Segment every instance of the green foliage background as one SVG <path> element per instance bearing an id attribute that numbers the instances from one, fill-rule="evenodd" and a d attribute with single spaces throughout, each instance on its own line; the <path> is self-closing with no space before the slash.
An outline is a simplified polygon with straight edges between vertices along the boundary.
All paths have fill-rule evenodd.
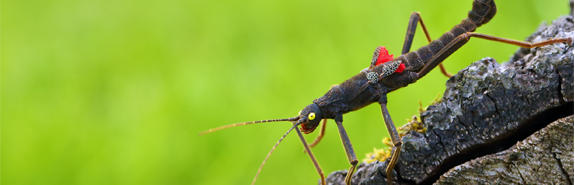
<path id="1" fill-rule="evenodd" d="M 245 121 L 291 117 L 314 99 L 323 95 L 332 84 L 338 84 L 368 66 L 376 46 L 386 46 L 396 57 L 400 52 L 409 17 L 412 11 L 420 11 L 433 39 L 437 38 L 465 18 L 473 1 L 378 0 L 358 1 L 345 0 L 317 1 L 297 0 L 283 1 L 253 0 L 231 1 L 227 0 L 191 1 L 84 0 L 20 1 L 9 0 L 2 3 L 2 129 L 1 134 L 2 148 L 2 184 L 249 184 L 268 151 L 289 128 L 290 123 L 271 123 L 234 128 L 199 137 L 198 132 L 223 125 Z M 478 32 L 522 40 L 535 30 L 544 20 L 552 20 L 568 12 L 567 1 L 513 0 L 498 0 L 498 14 L 491 22 L 480 28 Z M 319 177 L 296 136 L 292 133 L 281 143 L 260 174 L 257 184 L 315 184 Z M 419 99 L 426 105 L 444 91 L 447 78 L 435 70 L 419 82 L 389 95 L 389 108 L 393 119 L 400 126 L 417 111 Z M 383 147 L 381 140 L 387 133 L 377 104 L 344 116 L 344 123 L 360 160 L 375 147 Z M 501 62 L 507 61 L 517 47 L 477 39 L 473 40 L 444 62 L 452 74 L 487 55 Z M 333 122 L 329 122 L 325 139 L 313 150 L 327 176 L 331 171 L 347 169 L 349 165 Z M 418 48 L 427 42 L 418 28 L 412 49 Z M 314 139 L 315 133 L 308 136 L 308 140 Z"/>

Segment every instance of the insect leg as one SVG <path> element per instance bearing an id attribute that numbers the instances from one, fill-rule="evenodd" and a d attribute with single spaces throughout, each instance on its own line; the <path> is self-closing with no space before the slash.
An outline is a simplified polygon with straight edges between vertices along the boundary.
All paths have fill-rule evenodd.
<path id="1" fill-rule="evenodd" d="M 555 38 L 544 41 L 534 43 L 509 39 L 478 33 L 473 32 L 469 32 L 467 33 L 468 37 L 476 37 L 489 40 L 494 41 L 510 44 L 518 46 L 525 48 L 530 48 L 539 47 L 556 43 L 564 42 L 569 44 L 573 43 L 573 39 L 571 37 L 563 38 Z"/>
<path id="2" fill-rule="evenodd" d="M 418 79 L 424 76 L 445 59 L 463 45 L 468 42 L 471 37 L 476 37 L 489 40 L 494 41 L 510 44 L 518 46 L 525 48 L 531 48 L 543 46 L 562 42 L 573 43 L 572 37 L 562 38 L 555 38 L 540 42 L 533 43 L 524 41 L 520 41 L 503 38 L 479 33 L 470 32 L 466 32 L 458 36 L 454 39 L 447 45 L 434 55 L 418 73 Z"/>
<path id="3" fill-rule="evenodd" d="M 352 165 L 348 171 L 348 172 L 345 179 L 346 184 L 349 185 L 351 184 L 351 179 L 356 167 L 358 163 L 358 161 L 348 136 L 342 124 L 342 121 L 336 119 L 336 123 L 338 127 L 339 133 L 344 147 L 346 152 L 349 163 Z"/>
<path id="4" fill-rule="evenodd" d="M 302 143 L 303 144 L 307 154 L 309 155 L 317 171 L 320 176 L 321 180 L 321 184 L 324 185 L 326 184 L 324 175 L 322 170 L 312 152 L 299 128 L 295 127 L 297 128 L 295 129 Z"/>
<path id="5" fill-rule="evenodd" d="M 386 169 L 386 172 L 388 184 L 391 184 L 391 172 L 392 172 L 399 157 L 401 150 L 402 143 L 401 139 L 391 118 L 388 111 L 387 107 L 386 106 L 387 102 L 384 97 L 380 102 L 382 113 L 385 123 L 393 144 L 393 147 L 391 153 L 390 161 Z"/>
<path id="6" fill-rule="evenodd" d="M 323 119 L 322 126 L 321 124 L 320 132 L 319 134 L 313 142 L 314 143 L 309 144 L 310 148 L 312 148 L 318 144 L 320 142 L 324 135 L 327 121 L 327 119 Z M 306 153 L 306 151 L 304 148 L 304 153 Z"/>
<path id="7" fill-rule="evenodd" d="M 415 33 L 416 31 L 418 21 L 419 22 L 428 42 L 429 43 L 433 42 L 428 32 L 419 12 L 412 12 L 409 22 L 406 34 L 402 51 L 402 55 L 408 53 L 410 50 Z M 442 74 L 444 74 L 448 78 L 453 76 L 452 74 L 448 73 L 442 63 L 440 63 L 439 66 L 441 70 Z"/>
<path id="8" fill-rule="evenodd" d="M 410 50 L 414 36 L 416 31 L 418 21 L 420 23 L 428 42 L 432 41 L 426 28 L 425 25 L 422 20 L 419 12 L 412 12 L 408 25 L 407 32 L 405 38 L 403 47 L 402 51 L 402 55 L 408 53 Z"/>
<path id="9" fill-rule="evenodd" d="M 314 143 L 309 144 L 310 147 L 314 147 L 315 146 L 320 142 L 323 137 L 324 136 L 327 122 L 327 119 L 323 119 L 323 121 L 320 128 L 320 132 L 319 134 L 313 142 Z"/>

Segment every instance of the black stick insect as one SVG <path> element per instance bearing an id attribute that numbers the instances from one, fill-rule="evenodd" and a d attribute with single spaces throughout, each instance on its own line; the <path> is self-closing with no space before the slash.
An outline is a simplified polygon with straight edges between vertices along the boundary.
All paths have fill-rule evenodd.
<path id="1" fill-rule="evenodd" d="M 562 42 L 572 43 L 572 38 L 560 38 L 534 43 L 512 40 L 473 32 L 478 27 L 490 21 L 496 13 L 496 6 L 493 0 L 474 0 L 472 10 L 468 12 L 468 17 L 436 40 L 431 40 L 419 13 L 415 12 L 411 15 L 401 56 L 387 62 L 383 47 L 377 47 L 370 66 L 351 78 L 338 85 L 333 86 L 325 95 L 315 100 L 307 106 L 295 117 L 283 119 L 276 119 L 247 122 L 224 126 L 208 130 L 200 133 L 201 135 L 231 127 L 258 123 L 288 121 L 294 125 L 286 132 L 267 155 L 252 182 L 254 184 L 263 166 L 271 154 L 278 145 L 291 131 L 295 129 L 307 153 L 310 157 L 321 179 L 321 184 L 325 185 L 325 177 L 310 148 L 316 145 L 323 136 L 327 119 L 334 119 L 338 128 L 341 139 L 347 155 L 348 161 L 351 165 L 345 179 L 346 184 L 351 184 L 351 178 L 358 163 L 354 150 L 343 125 L 343 114 L 357 110 L 376 102 L 381 106 L 382 115 L 393 145 L 390 159 L 386 171 L 388 184 L 391 184 L 392 179 L 391 175 L 401 150 L 402 142 L 387 109 L 387 94 L 413 83 L 423 77 L 458 49 L 468 42 L 471 37 L 475 37 L 519 46 L 525 48 L 532 48 Z M 430 44 L 415 51 L 409 52 L 418 22 L 420 24 Z M 301 132 L 308 134 L 314 131 L 319 124 L 323 120 L 321 132 L 314 142 L 308 145 Z M 450 75 L 444 72 L 446 76 Z"/>

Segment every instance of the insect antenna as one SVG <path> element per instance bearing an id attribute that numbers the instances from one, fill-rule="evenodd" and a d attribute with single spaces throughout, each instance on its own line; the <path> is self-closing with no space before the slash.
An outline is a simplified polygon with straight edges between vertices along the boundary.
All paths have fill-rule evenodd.
<path id="1" fill-rule="evenodd" d="M 233 124 L 210 129 L 199 133 L 200 136 L 203 135 L 213 132 L 228 128 L 245 125 L 252 124 L 269 122 L 273 122 L 290 121 L 297 121 L 299 118 L 299 116 L 296 116 L 296 117 L 280 119 L 261 120 L 257 121 L 246 122 Z"/>
<path id="2" fill-rule="evenodd" d="M 257 172 L 251 184 L 252 185 L 254 185 L 261 170 L 272 153 L 283 139 L 295 128 L 300 124 L 299 122 L 295 124 L 280 138 L 280 139 L 274 146 L 268 154 L 262 163 Z"/>

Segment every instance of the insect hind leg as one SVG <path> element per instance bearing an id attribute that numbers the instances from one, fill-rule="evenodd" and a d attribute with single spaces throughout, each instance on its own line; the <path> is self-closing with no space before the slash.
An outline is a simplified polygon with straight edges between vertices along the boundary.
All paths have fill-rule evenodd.
<path id="1" fill-rule="evenodd" d="M 419 12 L 412 12 L 408 25 L 403 47 L 402 50 L 402 55 L 403 55 L 409 52 L 411 47 L 414 36 L 416 31 L 417 25 L 418 22 L 420 24 L 423 31 L 428 42 L 429 43 L 433 42 L 423 21 Z M 441 71 L 443 75 L 449 78 L 453 76 L 454 75 L 447 72 L 447 71 L 442 63 L 440 63 L 439 66 Z"/>

